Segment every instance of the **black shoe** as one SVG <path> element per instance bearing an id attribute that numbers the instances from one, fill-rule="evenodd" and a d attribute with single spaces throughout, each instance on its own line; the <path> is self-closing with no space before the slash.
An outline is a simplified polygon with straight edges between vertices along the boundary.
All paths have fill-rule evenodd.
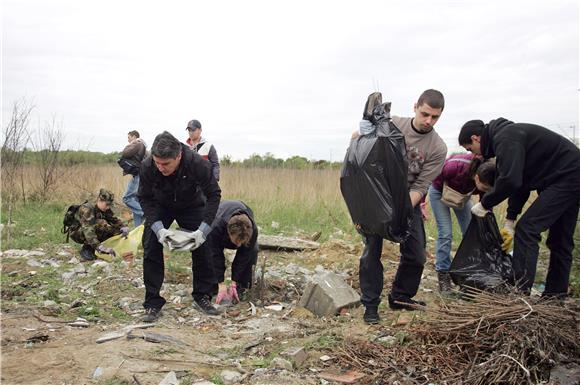
<path id="1" fill-rule="evenodd" d="M 442 271 L 437 272 L 439 286 L 439 290 L 440 294 L 444 296 L 448 296 L 453 293 L 451 276 L 448 272 Z"/>
<path id="2" fill-rule="evenodd" d="M 196 309 L 203 312 L 208 315 L 214 315 L 212 316 L 218 315 L 221 313 L 211 304 L 210 299 L 208 296 L 203 296 L 195 300 L 194 298 L 194 300 L 193 304 Z"/>
<path id="3" fill-rule="evenodd" d="M 366 306 L 364 314 L 363 319 L 365 323 L 370 324 L 378 324 L 380 320 L 380 318 L 378 312 L 378 307 L 376 306 Z"/>
<path id="4" fill-rule="evenodd" d="M 91 261 L 96 259 L 95 251 L 91 246 L 87 245 L 83 245 L 80 252 L 80 257 L 85 261 Z"/>
<path id="5" fill-rule="evenodd" d="M 161 313 L 161 309 L 155 308 L 145 308 L 145 313 L 141 320 L 143 321 L 141 322 L 154 322 L 160 317 Z"/>
<path id="6" fill-rule="evenodd" d="M 389 307 L 394 310 L 399 310 L 403 309 L 412 311 L 415 310 L 422 310 L 413 305 L 426 306 L 426 302 L 414 300 L 410 298 L 403 297 L 394 299 L 389 293 L 388 298 Z"/>

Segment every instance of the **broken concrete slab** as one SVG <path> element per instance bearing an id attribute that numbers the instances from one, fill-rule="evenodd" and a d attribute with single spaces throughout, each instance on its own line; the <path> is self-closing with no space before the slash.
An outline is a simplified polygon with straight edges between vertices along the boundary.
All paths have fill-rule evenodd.
<path id="1" fill-rule="evenodd" d="M 258 244 L 261 249 L 290 250 L 288 251 L 301 250 L 314 250 L 319 248 L 320 244 L 317 242 L 310 241 L 297 238 L 259 234 L 258 237 Z"/>
<path id="2" fill-rule="evenodd" d="M 360 304 L 360 296 L 345 280 L 336 274 L 331 272 L 328 272 L 314 276 L 311 282 L 309 282 L 300 300 L 299 305 L 309 310 L 320 317 L 325 316 L 333 316 L 339 313 L 341 309 L 349 307 L 354 307 Z"/>

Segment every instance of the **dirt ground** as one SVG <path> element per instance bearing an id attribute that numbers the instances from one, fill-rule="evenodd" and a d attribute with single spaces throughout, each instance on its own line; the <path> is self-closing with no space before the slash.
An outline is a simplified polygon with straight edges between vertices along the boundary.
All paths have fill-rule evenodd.
<path id="1" fill-rule="evenodd" d="M 217 384 L 235 383 L 252 384 L 323 384 L 336 383 L 320 379 L 320 372 L 339 369 L 333 359 L 334 342 L 345 337 L 359 336 L 371 340 L 390 335 L 403 338 L 412 324 L 423 317 L 423 312 L 392 311 L 381 304 L 382 323 L 371 327 L 362 322 L 362 307 L 345 310 L 337 317 L 319 318 L 297 304 L 307 276 L 321 270 L 330 270 L 342 274 L 351 286 L 358 289 L 358 260 L 363 245 L 332 239 L 316 251 L 287 253 L 267 251 L 260 254 L 256 279 L 261 279 L 261 267 L 265 266 L 264 285 L 256 286 L 241 303 L 222 308 L 222 316 L 210 317 L 192 309 L 190 295 L 190 273 L 168 269 L 164 295 L 168 302 L 159 321 L 152 328 L 132 330 L 130 339 L 126 336 L 97 344 L 97 339 L 131 325 L 139 325 L 143 292 L 140 259 L 130 263 L 76 262 L 77 250 L 70 248 L 60 248 L 42 255 L 3 254 L 3 275 L 11 278 L 3 284 L 1 358 L 1 384 L 52 385 L 93 384 L 159 384 L 168 373 L 174 372 L 182 385 L 204 380 Z M 427 263 L 418 297 L 434 307 L 439 303 L 433 261 L 431 257 Z M 385 269 L 385 297 L 397 265 L 396 247 L 386 243 L 383 258 Z M 297 364 L 283 354 L 290 348 L 303 348 L 307 356 L 304 362 Z M 95 312 L 94 306 L 100 307 L 102 311 L 81 326 L 70 325 L 78 316 Z M 39 275 L 47 268 L 54 274 L 42 277 L 57 277 L 56 283 L 48 279 L 28 279 Z M 73 269 L 82 270 L 86 271 L 70 278 L 60 274 Z M 159 343 L 148 341 L 154 332 L 166 340 Z"/>

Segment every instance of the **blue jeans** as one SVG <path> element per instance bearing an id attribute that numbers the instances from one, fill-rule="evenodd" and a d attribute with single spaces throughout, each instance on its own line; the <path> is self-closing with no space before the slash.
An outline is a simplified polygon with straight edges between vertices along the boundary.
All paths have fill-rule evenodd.
<path id="1" fill-rule="evenodd" d="M 442 193 L 431 186 L 429 189 L 429 197 L 432 210 L 437 225 L 438 235 L 436 246 L 436 271 L 441 272 L 448 272 L 452 261 L 450 257 L 453 235 L 451 212 L 451 208 L 440 201 Z M 463 235 L 464 235 L 471 220 L 471 212 L 472 202 L 468 201 L 462 210 L 453 208 Z"/>
<path id="2" fill-rule="evenodd" d="M 131 210 L 133 214 L 133 218 L 135 227 L 139 226 L 143 221 L 143 217 L 144 213 L 139 202 L 137 198 L 137 193 L 140 179 L 139 175 L 134 175 L 131 179 L 128 184 L 127 189 L 123 197 L 123 201 Z"/>

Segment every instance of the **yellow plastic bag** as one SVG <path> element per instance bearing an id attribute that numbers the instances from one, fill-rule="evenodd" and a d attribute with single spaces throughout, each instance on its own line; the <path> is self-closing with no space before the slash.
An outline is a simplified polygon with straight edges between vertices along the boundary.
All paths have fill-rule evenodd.
<path id="1" fill-rule="evenodd" d="M 111 248 L 115 251 L 117 258 L 121 258 L 125 254 L 133 253 L 131 254 L 135 256 L 141 243 L 144 230 L 144 225 L 141 225 L 130 231 L 126 239 L 120 234 L 108 239 L 101 243 L 102 246 Z M 110 262 L 114 259 L 110 254 L 104 254 L 97 251 L 96 254 L 97 258 Z"/>

